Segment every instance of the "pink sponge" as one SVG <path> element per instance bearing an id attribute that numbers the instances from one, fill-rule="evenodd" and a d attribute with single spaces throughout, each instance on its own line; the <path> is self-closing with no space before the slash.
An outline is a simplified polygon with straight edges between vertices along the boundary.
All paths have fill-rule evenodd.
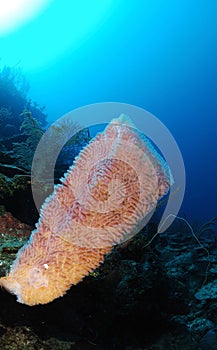
<path id="1" fill-rule="evenodd" d="M 138 223 L 156 206 L 157 202 L 168 190 L 171 184 L 171 177 L 166 164 L 150 143 L 144 138 L 140 137 L 129 118 L 122 117 L 112 120 L 105 130 L 94 138 L 87 147 L 82 150 L 72 166 L 61 180 L 62 184 L 55 187 L 53 194 L 46 200 L 41 210 L 39 222 L 28 243 L 19 251 L 8 275 L 0 279 L 0 284 L 10 292 L 16 294 L 19 302 L 31 305 L 47 303 L 58 297 L 63 295 L 72 284 L 76 284 L 103 261 L 105 254 L 111 251 L 113 246 L 129 238 L 138 231 Z"/>

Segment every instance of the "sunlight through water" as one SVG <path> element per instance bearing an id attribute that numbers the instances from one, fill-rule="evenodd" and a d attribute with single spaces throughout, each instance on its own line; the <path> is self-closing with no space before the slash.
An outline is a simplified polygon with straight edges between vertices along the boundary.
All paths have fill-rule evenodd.
<path id="1" fill-rule="evenodd" d="M 68 50 L 75 50 L 84 43 L 87 42 L 94 32 L 98 31 L 116 6 L 117 6 L 118 0 L 106 0 L 102 1 L 96 0 L 91 1 L 85 0 L 76 1 L 64 0 L 17 0 L 10 1 L 0 0 L 0 40 L 1 63 L 13 66 L 18 65 L 22 67 L 25 71 L 29 71 L 37 69 L 42 69 L 51 63 L 51 64 L 61 58 Z"/>
<path id="2" fill-rule="evenodd" d="M 38 15 L 43 8 L 52 0 L 16 0 L 10 1 L 0 0 L 0 36 L 5 35 L 21 26 L 34 17 Z"/>

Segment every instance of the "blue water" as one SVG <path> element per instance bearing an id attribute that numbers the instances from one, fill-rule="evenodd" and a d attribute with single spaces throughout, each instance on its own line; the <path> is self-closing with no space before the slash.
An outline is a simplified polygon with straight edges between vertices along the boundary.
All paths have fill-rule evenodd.
<path id="1" fill-rule="evenodd" d="M 217 215 L 217 20 L 217 2 L 213 0 L 206 1 L 194 0 L 173 1 L 157 0 L 143 0 L 130 1 L 123 0 L 81 1 L 76 6 L 72 0 L 53 0 L 40 15 L 14 31 L 0 38 L 0 55 L 3 63 L 21 66 L 29 80 L 31 88 L 29 94 L 32 99 L 46 106 L 49 122 L 53 121 L 72 109 L 92 103 L 109 101 L 133 104 L 150 111 L 166 125 L 178 143 L 185 162 L 187 187 L 184 201 L 180 213 L 185 214 L 187 218 L 203 222 Z"/>

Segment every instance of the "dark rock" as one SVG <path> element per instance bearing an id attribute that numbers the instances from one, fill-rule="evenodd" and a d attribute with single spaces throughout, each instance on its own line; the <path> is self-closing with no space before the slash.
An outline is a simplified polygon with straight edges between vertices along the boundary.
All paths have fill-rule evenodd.
<path id="1" fill-rule="evenodd" d="M 199 346 L 201 350 L 217 350 L 217 328 L 212 328 L 214 329 L 209 330 L 202 338 L 199 343 Z"/>

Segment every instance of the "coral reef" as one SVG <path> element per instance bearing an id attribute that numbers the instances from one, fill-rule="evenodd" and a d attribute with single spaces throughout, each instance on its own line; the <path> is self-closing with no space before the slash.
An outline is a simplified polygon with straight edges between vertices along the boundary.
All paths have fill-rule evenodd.
<path id="1" fill-rule="evenodd" d="M 1 309 L 0 314 L 0 348 L 15 350 L 19 349 L 68 350 L 166 350 L 216 350 L 217 336 L 217 323 L 216 310 L 217 306 L 216 287 L 217 259 L 216 218 L 200 226 L 194 224 L 194 231 L 201 244 L 200 245 L 184 221 L 177 220 L 167 231 L 156 236 L 156 224 L 152 221 L 144 229 L 131 239 L 113 248 L 110 254 L 106 255 L 104 263 L 87 275 L 82 282 L 72 287 L 63 298 L 59 298 L 46 305 L 30 308 L 15 301 L 15 297 L 0 288 Z M 0 209 L 0 277 L 5 276 L 9 271 L 18 251 L 28 241 L 32 228 L 38 217 L 34 210 L 34 203 L 31 196 L 29 169 L 31 154 L 27 166 L 19 149 L 14 144 L 25 146 L 29 136 L 27 124 L 20 128 L 24 120 L 31 121 L 31 117 L 38 122 L 39 129 L 43 130 L 46 124 L 46 115 L 43 107 L 27 99 L 28 85 L 20 72 L 6 66 L 0 72 Z M 85 130 L 68 142 L 58 160 L 56 178 L 62 175 L 66 166 L 73 161 L 76 153 L 89 139 L 89 131 Z M 39 284 L 40 270 L 36 269 L 32 281 Z M 68 241 L 61 241 L 62 248 L 71 247 Z M 48 264 L 43 267 L 47 273 Z M 96 190 L 95 197 L 100 194 Z M 33 121 L 33 136 L 35 130 Z M 22 113 L 27 110 L 30 114 Z M 97 255 L 100 259 L 105 257 Z M 61 257 L 60 251 L 57 258 Z"/>
<path id="2" fill-rule="evenodd" d="M 156 236 L 156 225 L 152 222 L 130 240 L 114 247 L 111 253 L 106 256 L 104 263 L 86 277 L 83 282 L 71 288 L 64 298 L 60 298 L 46 305 L 29 308 L 22 304 L 16 303 L 15 298 L 3 290 L 0 291 L 1 304 L 0 319 L 0 348 L 21 349 L 29 349 L 60 350 L 64 349 L 89 350 L 95 349 L 112 350 L 179 350 L 196 350 L 215 349 L 217 319 L 216 315 L 217 299 L 197 300 L 195 296 L 202 286 L 207 277 L 207 285 L 216 279 L 215 269 L 217 262 L 217 243 L 212 232 L 206 246 L 210 254 L 208 258 L 206 251 L 199 247 L 198 243 L 184 224 L 176 220 L 173 226 L 164 233 Z M 18 249 L 27 239 L 31 228 L 22 226 L 21 231 L 17 229 L 21 224 L 7 212 L 3 216 L 5 224 L 1 228 L 7 234 L 1 238 L 5 248 L 0 251 L 1 263 L 0 273 L 2 277 L 8 269 Z M 206 239 L 201 235 L 202 243 L 206 243 Z M 203 231 L 203 235 L 207 238 L 207 232 Z M 149 244 L 152 236 L 156 238 Z"/>
<path id="3" fill-rule="evenodd" d="M 32 227 L 19 221 L 17 218 L 13 217 L 11 213 L 5 211 L 5 209 L 2 205 L 0 208 L 0 261 L 1 273 L 8 271 L 16 255 L 18 249 L 22 247 L 29 237 L 32 229 Z"/>
<path id="4" fill-rule="evenodd" d="M 7 66 L 4 66 L 0 71 L 0 115 L 1 133 L 1 137 L 6 138 L 12 134 L 19 134 L 19 129 L 23 120 L 22 111 L 27 108 L 39 122 L 41 122 L 42 126 L 46 126 L 46 115 L 43 109 L 35 103 L 28 99 L 27 94 L 29 89 L 29 85 L 21 69 Z M 8 127 L 7 125 L 13 127 L 13 131 Z M 11 133 L 8 136 L 8 131 Z"/>
<path id="5" fill-rule="evenodd" d="M 33 224 L 37 220 L 38 216 L 31 194 L 30 177 L 30 165 L 39 137 L 38 130 L 42 135 L 42 130 L 46 125 L 46 114 L 43 108 L 29 99 L 27 94 L 29 87 L 28 83 L 20 68 L 5 66 L 0 68 L 0 160 L 0 205 L 4 205 L 6 208 L 23 221 Z"/>
<path id="6" fill-rule="evenodd" d="M 39 122 L 34 118 L 33 117 L 30 111 L 26 110 L 24 110 L 22 114 L 23 114 L 23 121 L 21 125 L 20 130 L 23 131 L 24 135 L 26 135 L 26 139 L 25 142 L 14 142 L 13 145 L 13 155 L 17 160 L 17 164 L 25 169 L 30 171 L 33 158 L 37 145 L 41 138 L 43 134 L 43 130 Z"/>

